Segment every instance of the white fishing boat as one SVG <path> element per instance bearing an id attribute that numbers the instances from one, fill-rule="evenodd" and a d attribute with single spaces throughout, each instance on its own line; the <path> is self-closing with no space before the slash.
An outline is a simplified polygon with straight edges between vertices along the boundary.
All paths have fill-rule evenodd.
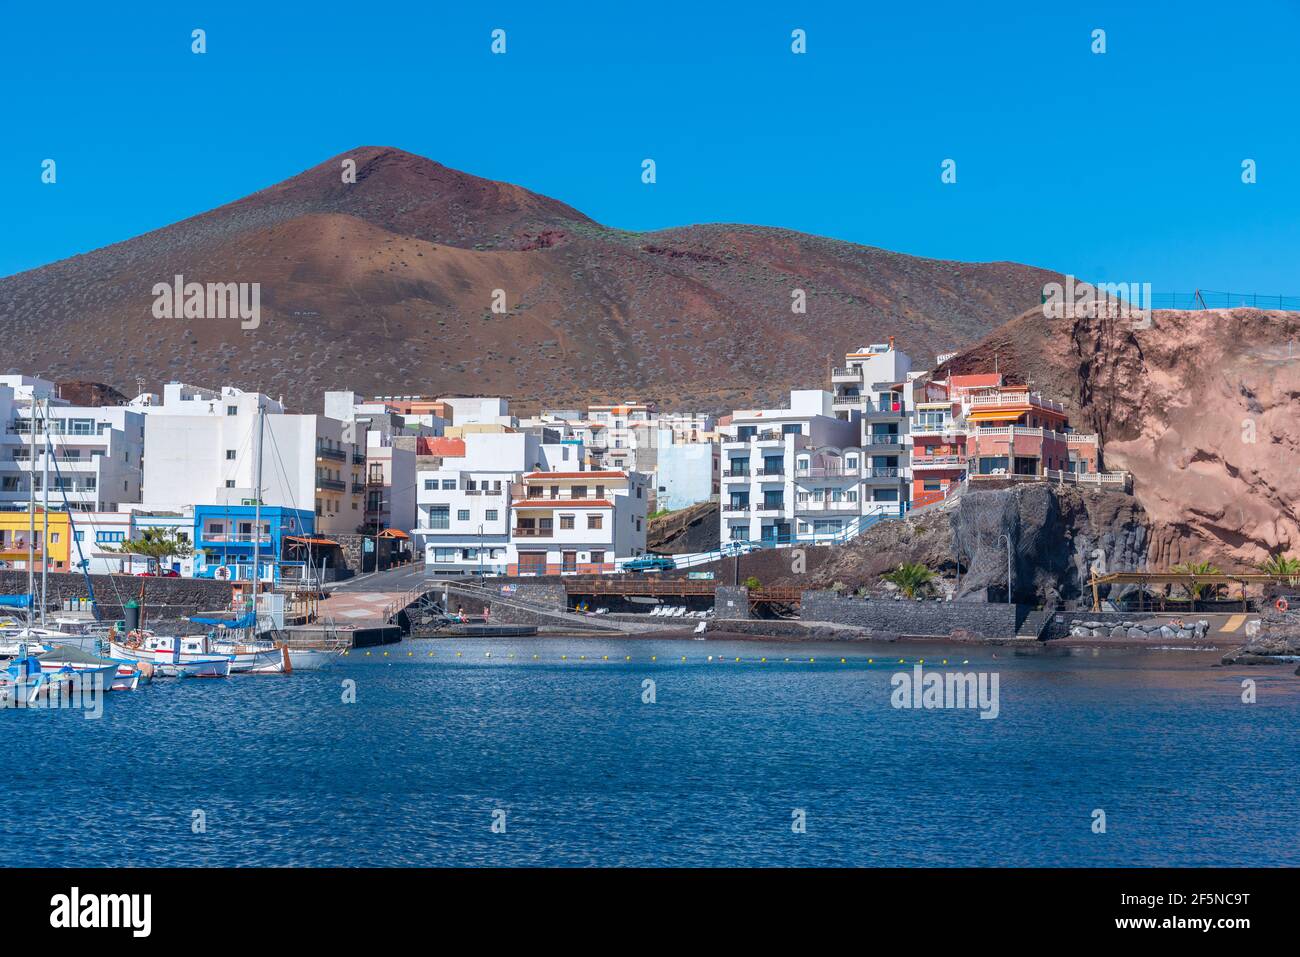
<path id="1" fill-rule="evenodd" d="M 206 636 L 170 636 L 156 635 L 146 631 L 132 631 L 122 640 L 110 635 L 109 644 L 111 657 L 151 663 L 157 675 L 164 677 L 226 677 L 232 672 L 232 656 L 211 651 Z"/>
<path id="2" fill-rule="evenodd" d="M 23 654 L 19 656 L 0 673 L 0 702 L 7 706 L 18 706 L 31 704 L 67 683 L 73 677 L 67 673 L 45 674 L 38 659 Z"/>
<path id="3" fill-rule="evenodd" d="M 152 665 L 146 662 L 116 660 L 89 653 L 77 647 L 63 644 L 36 655 L 45 674 L 56 673 L 66 668 L 83 675 L 92 676 L 98 675 L 103 690 L 136 690 L 146 669 L 152 674 Z"/>

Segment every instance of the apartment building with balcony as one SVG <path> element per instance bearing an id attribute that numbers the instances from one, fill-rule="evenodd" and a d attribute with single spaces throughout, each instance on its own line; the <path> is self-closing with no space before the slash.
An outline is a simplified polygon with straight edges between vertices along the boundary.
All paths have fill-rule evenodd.
<path id="1" fill-rule="evenodd" d="M 363 524 L 366 454 L 350 437 L 355 433 L 349 424 L 323 415 L 288 413 L 280 403 L 264 395 L 229 387 L 214 391 L 180 383 L 168 383 L 162 398 L 151 394 L 139 396 L 127 406 L 144 414 L 146 459 L 142 503 L 152 509 L 179 509 L 187 506 L 253 504 L 259 496 L 254 487 L 260 457 L 262 481 L 260 495 L 262 505 L 313 511 L 317 533 L 353 533 Z M 258 409 L 263 413 L 259 442 Z"/>
<path id="2" fill-rule="evenodd" d="M 534 432 L 472 432 L 459 439 L 440 438 L 424 441 L 424 460 L 435 465 L 417 472 L 417 524 L 412 534 L 423 543 L 427 569 L 440 573 L 472 573 L 481 570 L 503 571 L 510 559 L 512 487 L 527 473 L 546 470 L 583 471 L 583 448 L 565 442 L 545 443 Z"/>
<path id="3" fill-rule="evenodd" d="M 896 347 L 894 337 L 888 343 L 868 345 L 846 354 L 844 366 L 832 370 L 833 409 L 836 416 L 845 419 L 856 417 L 860 423 L 859 443 L 862 447 L 860 499 L 872 508 L 906 508 L 910 500 L 911 482 L 910 476 L 911 440 L 908 428 L 913 407 L 913 382 L 915 378 L 910 357 Z"/>
<path id="4" fill-rule="evenodd" d="M 361 525 L 363 534 L 373 535 L 386 529 L 395 529 L 408 534 L 417 524 L 416 490 L 417 486 L 417 450 L 421 439 L 434 439 L 441 430 L 389 408 L 387 404 L 360 400 L 350 391 L 325 392 L 324 409 L 327 417 L 341 421 L 345 424 L 343 438 L 364 452 L 366 461 L 362 473 L 364 492 Z"/>
<path id="5" fill-rule="evenodd" d="M 536 471 L 525 474 L 511 489 L 511 524 L 507 555 L 507 571 L 512 574 L 574 574 L 613 571 L 617 560 L 639 556 L 645 553 L 648 488 L 647 478 L 641 474 L 610 470 L 584 471 Z"/>
<path id="6" fill-rule="evenodd" d="M 38 505 L 48 496 L 49 508 L 79 511 L 114 511 L 122 504 L 140 502 L 141 495 L 144 430 L 144 417 L 124 406 L 77 407 L 58 397 L 55 383 L 35 377 L 0 375 L 0 421 L 5 424 L 0 440 L 0 509 L 27 509 L 32 492 Z"/>
<path id="7" fill-rule="evenodd" d="M 1025 386 L 1006 385 L 999 373 L 952 375 L 947 380 L 925 383 L 926 393 L 918 402 L 911 427 L 912 437 L 913 502 L 918 506 L 940 501 L 967 478 L 1047 478 L 1054 474 L 1079 476 L 1096 474 L 1101 461 L 1098 435 L 1073 432 L 1064 406 Z"/>
<path id="8" fill-rule="evenodd" d="M 860 457 L 839 451 L 856 447 L 862 426 L 858 417 L 841 418 L 834 413 L 832 393 L 821 390 L 792 390 L 788 409 L 736 410 L 722 430 L 721 541 L 811 542 L 838 534 L 860 513 Z"/>

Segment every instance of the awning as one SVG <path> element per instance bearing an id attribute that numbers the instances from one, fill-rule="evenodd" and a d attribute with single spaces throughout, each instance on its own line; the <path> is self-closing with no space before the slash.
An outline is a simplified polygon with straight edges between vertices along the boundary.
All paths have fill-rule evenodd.
<path id="1" fill-rule="evenodd" d="M 331 540 L 322 538 L 302 536 L 286 536 L 284 541 L 294 544 L 305 545 L 341 547 L 338 542 Z"/>
<path id="2" fill-rule="evenodd" d="M 407 533 L 399 529 L 389 528 L 380 532 L 377 537 L 383 538 L 406 539 L 410 537 Z"/>
<path id="3" fill-rule="evenodd" d="M 976 422 L 987 421 L 1017 420 L 1024 416 L 1028 410 L 1006 410 L 1002 411 L 988 411 L 972 412 L 967 415 L 967 420 Z"/>

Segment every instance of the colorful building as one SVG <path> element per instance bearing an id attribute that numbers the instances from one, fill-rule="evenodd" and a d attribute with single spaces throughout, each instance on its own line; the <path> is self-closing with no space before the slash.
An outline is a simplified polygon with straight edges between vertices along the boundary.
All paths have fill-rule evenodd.
<path id="1" fill-rule="evenodd" d="M 34 518 L 34 536 L 31 531 L 32 517 L 28 511 L 0 511 L 0 560 L 9 568 L 27 570 L 29 543 L 34 549 L 34 568 L 40 570 L 43 560 L 48 560 L 50 571 L 65 571 L 69 569 L 69 551 L 72 538 L 69 516 L 66 511 L 48 513 L 48 519 L 38 506 Z M 48 524 L 48 551 L 44 533 Z"/>

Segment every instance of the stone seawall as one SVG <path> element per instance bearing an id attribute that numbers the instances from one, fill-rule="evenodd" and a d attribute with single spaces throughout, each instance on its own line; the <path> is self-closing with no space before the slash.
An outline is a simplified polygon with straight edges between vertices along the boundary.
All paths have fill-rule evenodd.
<path id="1" fill-rule="evenodd" d="M 147 620 L 174 620 L 206 611 L 220 611 L 230 608 L 232 590 L 228 583 L 202 579 L 124 576 L 118 575 L 90 575 L 101 619 L 114 620 L 123 618 L 122 603 L 134 600 L 141 603 Z M 89 598 L 84 575 L 52 572 L 48 576 L 48 614 L 58 614 L 65 600 Z M 0 594 L 25 594 L 28 588 L 26 571 L 0 570 Z M 36 601 L 40 600 L 40 577 L 38 572 L 36 579 Z"/>
<path id="2" fill-rule="evenodd" d="M 802 594 L 801 619 L 806 622 L 829 622 L 867 629 L 876 638 L 922 637 L 1014 640 L 1021 613 L 1018 606 L 983 602 L 956 602 L 914 601 L 845 597 L 830 591 L 807 591 Z"/>

